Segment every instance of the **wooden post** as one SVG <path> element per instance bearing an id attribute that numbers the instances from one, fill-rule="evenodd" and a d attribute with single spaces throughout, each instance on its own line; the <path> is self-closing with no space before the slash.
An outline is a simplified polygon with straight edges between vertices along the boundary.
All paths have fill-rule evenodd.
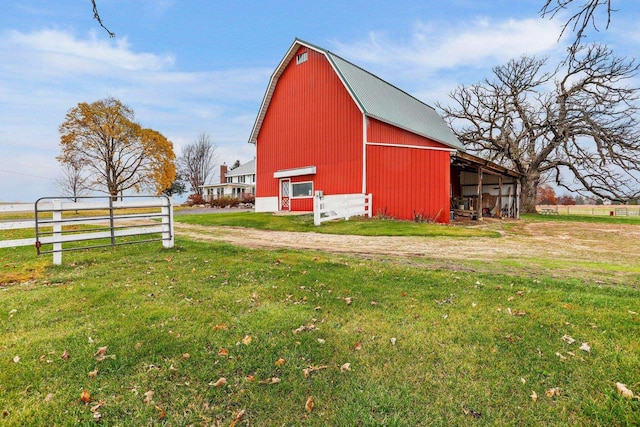
<path id="1" fill-rule="evenodd" d="M 477 199 L 478 203 L 477 208 L 477 216 L 478 220 L 482 220 L 482 191 L 483 183 L 482 185 L 483 177 L 483 169 L 479 167 L 478 168 L 478 173 L 477 171 L 478 178 Z"/>
<path id="2" fill-rule="evenodd" d="M 499 177 L 498 200 L 499 200 L 498 213 L 497 211 L 498 218 L 502 218 L 502 192 L 503 182 L 502 175 L 500 175 Z"/>

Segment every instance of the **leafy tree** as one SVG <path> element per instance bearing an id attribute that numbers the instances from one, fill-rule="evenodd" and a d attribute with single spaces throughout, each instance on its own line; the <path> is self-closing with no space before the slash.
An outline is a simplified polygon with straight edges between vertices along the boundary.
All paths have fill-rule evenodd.
<path id="1" fill-rule="evenodd" d="M 61 153 L 57 158 L 64 166 L 78 161 L 87 174 L 87 188 L 109 194 L 114 198 L 130 190 L 137 191 L 150 190 L 158 194 L 171 185 L 175 178 L 174 152 L 172 143 L 157 131 L 143 128 L 134 121 L 134 111 L 114 98 L 107 98 L 90 104 L 81 103 L 67 112 L 65 121 L 59 126 Z"/>
<path id="2" fill-rule="evenodd" d="M 604 205 L 604 203 L 603 199 L 599 198 L 596 198 L 595 201 L 595 205 Z"/>
<path id="3" fill-rule="evenodd" d="M 557 198 L 557 204 L 566 206 L 571 205 L 577 205 L 576 198 L 575 198 L 569 194 L 565 194 Z"/>
<path id="4" fill-rule="evenodd" d="M 557 203 L 555 192 L 552 187 L 546 184 L 544 184 L 537 187 L 537 205 L 556 205 Z"/>
<path id="5" fill-rule="evenodd" d="M 202 195 L 202 190 L 201 186 L 205 184 L 213 171 L 214 165 L 217 160 L 216 147 L 212 142 L 209 136 L 203 133 L 198 136 L 195 142 L 187 145 L 182 149 L 182 154 L 179 159 L 179 166 L 180 172 L 195 194 Z"/>
<path id="6" fill-rule="evenodd" d="M 575 204 L 578 205 L 585 205 L 586 203 L 584 196 L 579 195 L 575 197 Z"/>
<path id="7" fill-rule="evenodd" d="M 578 48 L 576 55 L 566 60 L 553 71 L 546 71 L 546 59 L 523 56 L 493 69 L 494 77 L 468 87 L 458 87 L 450 95 L 454 102 L 452 107 L 440 107 L 458 137 L 469 150 L 521 173 L 522 199 L 522 212 L 535 213 L 535 200 L 538 186 L 548 178 L 553 179 L 558 186 L 573 192 L 592 193 L 601 198 L 621 201 L 640 195 L 640 134 L 637 103 L 640 93 L 638 89 L 628 87 L 624 84 L 635 75 L 639 67 L 635 60 L 616 57 L 606 46 L 592 45 Z"/>
<path id="8" fill-rule="evenodd" d="M 172 197 L 176 195 L 181 195 L 187 192 L 186 183 L 181 173 L 177 173 L 175 179 L 172 183 L 171 186 L 162 191 L 162 195 L 163 194 L 169 197 Z"/>

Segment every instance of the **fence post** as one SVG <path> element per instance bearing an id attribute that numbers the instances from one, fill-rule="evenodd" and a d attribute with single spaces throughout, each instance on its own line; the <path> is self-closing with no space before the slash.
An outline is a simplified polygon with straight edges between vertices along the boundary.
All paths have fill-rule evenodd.
<path id="1" fill-rule="evenodd" d="M 321 213 L 321 202 L 320 204 L 321 192 L 319 191 L 315 191 L 315 195 L 313 200 L 314 226 L 319 226 L 321 222 L 320 223 Z"/>
<path id="2" fill-rule="evenodd" d="M 52 235 L 53 239 L 53 265 L 62 265 L 62 227 L 61 223 L 62 219 L 62 205 L 60 199 L 54 199 L 53 202 L 52 216 L 53 224 L 53 231 Z"/>
<path id="3" fill-rule="evenodd" d="M 163 202 L 162 208 L 163 240 L 162 240 L 164 248 L 174 248 L 174 234 L 173 213 L 172 202 L 171 198 L 167 197 L 165 198 L 166 206 Z"/>
<path id="4" fill-rule="evenodd" d="M 366 200 L 365 201 L 365 206 L 367 211 L 367 215 L 370 219 L 372 216 L 372 194 L 370 193 L 367 195 L 365 195 Z"/>

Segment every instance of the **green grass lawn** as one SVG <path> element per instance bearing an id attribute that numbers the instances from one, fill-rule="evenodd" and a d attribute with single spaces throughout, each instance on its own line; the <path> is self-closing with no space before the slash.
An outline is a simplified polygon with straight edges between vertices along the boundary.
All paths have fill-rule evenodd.
<path id="1" fill-rule="evenodd" d="M 313 215 L 276 215 L 269 213 L 239 212 L 226 213 L 204 214 L 175 215 L 175 221 L 183 223 L 213 226 L 232 226 L 280 231 L 309 232 L 374 236 L 426 236 L 475 237 L 499 237 L 500 233 L 471 227 L 456 227 L 424 222 L 423 223 L 373 218 L 371 219 L 362 217 L 354 218 L 348 221 L 332 221 L 323 223 L 319 226 L 313 225 Z"/>
<path id="2" fill-rule="evenodd" d="M 336 425 L 640 425 L 640 400 L 628 400 L 616 393 L 616 381 L 640 394 L 640 291 L 632 286 L 593 286 L 571 276 L 557 281 L 544 275 L 482 274 L 436 270 L 313 252 L 249 250 L 227 245 L 178 239 L 175 249 L 162 249 L 160 243 L 65 253 L 63 266 L 53 267 L 33 257 L 33 248 L 0 250 L 0 266 L 38 269 L 27 282 L 0 286 L 0 425 L 43 425 L 111 425 Z M 304 408 L 310 397 L 314 403 L 310 413 Z M 586 342 L 590 352 L 579 349 Z"/>

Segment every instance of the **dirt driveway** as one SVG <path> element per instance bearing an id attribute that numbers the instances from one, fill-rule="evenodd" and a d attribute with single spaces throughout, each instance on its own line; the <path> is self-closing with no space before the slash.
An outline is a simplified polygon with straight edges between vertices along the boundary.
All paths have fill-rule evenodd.
<path id="1" fill-rule="evenodd" d="M 329 234 L 268 231 L 235 227 L 210 227 L 176 223 L 176 234 L 200 241 L 220 241 L 251 248 L 281 248 L 315 250 L 353 255 L 364 258 L 386 259 L 437 268 L 442 267 L 470 271 L 492 272 L 498 267 L 503 272 L 508 271 L 535 274 L 543 269 L 546 274 L 558 277 L 577 277 L 598 283 L 622 283 L 634 286 L 640 285 L 640 227 L 636 225 L 618 224 L 598 224 L 563 222 L 535 222 L 525 221 L 507 222 L 495 221 L 477 226 L 501 232 L 501 238 L 402 237 L 334 235 Z"/>

